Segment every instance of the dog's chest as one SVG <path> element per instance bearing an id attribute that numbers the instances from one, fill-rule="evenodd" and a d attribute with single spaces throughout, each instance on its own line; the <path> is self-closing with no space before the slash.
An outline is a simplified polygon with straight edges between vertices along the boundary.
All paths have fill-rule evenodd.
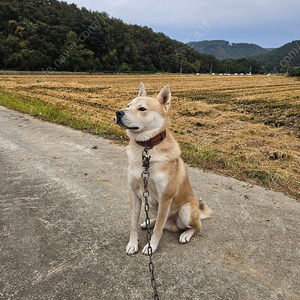
<path id="1" fill-rule="evenodd" d="M 160 202 L 161 197 L 165 191 L 168 184 L 168 178 L 165 173 L 161 171 L 161 169 L 157 163 L 152 163 L 149 169 L 149 179 L 148 181 L 149 199 L 150 202 Z M 142 196 L 144 191 L 144 182 L 141 175 L 144 169 L 142 166 L 129 165 L 128 172 L 128 177 L 129 183 L 131 190 L 137 194 L 142 200 L 143 198 Z"/>

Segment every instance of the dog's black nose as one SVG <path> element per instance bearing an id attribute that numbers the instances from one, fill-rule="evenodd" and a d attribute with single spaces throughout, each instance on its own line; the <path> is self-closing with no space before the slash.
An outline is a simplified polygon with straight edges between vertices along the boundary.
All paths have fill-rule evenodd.
<path id="1" fill-rule="evenodd" d="M 116 117 L 119 118 L 123 117 L 125 114 L 125 112 L 121 110 L 118 110 L 116 113 Z"/>

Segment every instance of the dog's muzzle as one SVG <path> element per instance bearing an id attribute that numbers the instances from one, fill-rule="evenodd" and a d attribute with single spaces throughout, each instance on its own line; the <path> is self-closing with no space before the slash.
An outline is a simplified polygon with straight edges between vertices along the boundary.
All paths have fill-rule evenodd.
<path id="1" fill-rule="evenodd" d="M 137 130 L 140 128 L 138 127 L 130 127 L 125 125 L 122 119 L 125 114 L 126 113 L 122 110 L 118 110 L 116 113 L 116 115 L 115 122 L 120 126 L 124 128 L 124 129 Z"/>

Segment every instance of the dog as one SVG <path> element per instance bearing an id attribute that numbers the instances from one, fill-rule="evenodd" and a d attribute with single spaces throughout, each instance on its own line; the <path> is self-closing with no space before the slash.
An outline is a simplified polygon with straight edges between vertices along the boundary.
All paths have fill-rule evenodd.
<path id="1" fill-rule="evenodd" d="M 146 91 L 144 84 L 140 83 L 138 96 L 129 103 L 127 107 L 116 112 L 115 121 L 118 125 L 125 129 L 130 140 L 127 150 L 129 164 L 128 169 L 128 178 L 130 189 L 131 217 L 130 237 L 129 242 L 126 248 L 126 254 L 131 255 L 138 252 L 138 226 L 143 196 L 144 184 L 140 174 L 143 172 L 142 159 L 142 155 L 145 145 L 150 148 L 149 153 L 151 157 L 149 171 L 150 174 L 148 187 L 149 193 L 148 201 L 150 210 L 157 218 L 150 220 L 149 227 L 154 227 L 153 233 L 150 242 L 153 254 L 156 250 L 164 229 L 173 232 L 185 231 L 179 236 L 179 243 L 182 244 L 189 242 L 194 233 L 201 228 L 201 219 L 205 219 L 210 217 L 212 212 L 208 206 L 197 199 L 193 191 L 184 162 L 180 157 L 181 151 L 170 130 L 170 118 L 168 113 L 170 108 L 171 98 L 170 87 L 167 85 L 162 88 L 156 98 L 148 97 Z M 143 255 L 148 255 L 148 244 L 146 244 L 142 251 Z M 145 221 L 140 227 L 146 228 Z"/>

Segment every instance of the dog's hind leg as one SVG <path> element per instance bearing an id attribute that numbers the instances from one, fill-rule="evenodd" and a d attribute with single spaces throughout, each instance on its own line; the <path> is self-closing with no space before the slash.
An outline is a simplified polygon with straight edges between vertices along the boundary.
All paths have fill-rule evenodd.
<path id="1" fill-rule="evenodd" d="M 183 244 L 189 242 L 191 238 L 196 231 L 201 228 L 201 224 L 199 207 L 198 203 L 195 204 L 190 202 L 186 204 L 182 206 L 181 206 L 178 212 L 179 220 L 177 220 L 178 227 L 182 229 L 187 229 L 180 235 L 179 239 L 179 243 Z"/>

